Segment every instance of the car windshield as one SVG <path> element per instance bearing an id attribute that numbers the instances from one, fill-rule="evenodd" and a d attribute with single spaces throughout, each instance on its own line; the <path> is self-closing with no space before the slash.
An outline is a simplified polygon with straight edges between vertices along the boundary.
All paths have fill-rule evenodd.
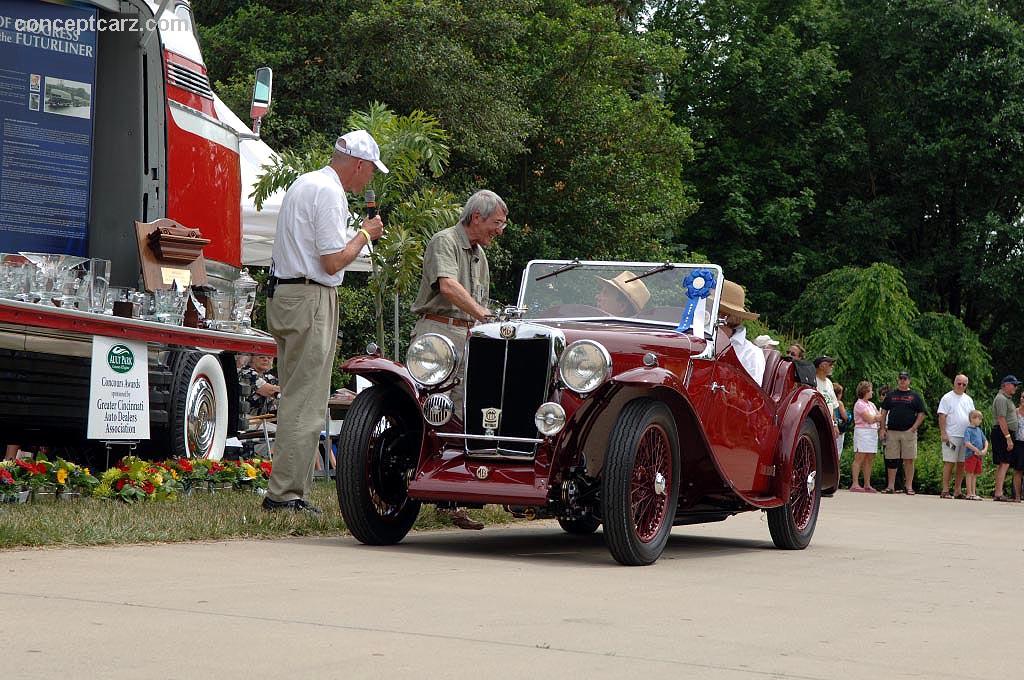
<path id="1" fill-rule="evenodd" d="M 560 261 L 532 261 L 527 265 L 521 286 L 518 305 L 526 309 L 524 319 L 572 319 L 605 320 L 611 318 L 676 327 L 682 326 L 687 330 L 703 326 L 703 337 L 712 337 L 722 277 L 720 268 L 714 265 L 619 262 Z"/>

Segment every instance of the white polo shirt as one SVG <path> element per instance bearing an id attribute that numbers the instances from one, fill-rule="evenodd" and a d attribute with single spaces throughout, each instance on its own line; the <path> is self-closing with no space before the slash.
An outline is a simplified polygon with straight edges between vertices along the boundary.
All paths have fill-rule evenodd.
<path id="1" fill-rule="evenodd" d="M 319 170 L 303 174 L 287 189 L 278 218 L 275 239 L 272 254 L 275 276 L 282 279 L 305 277 L 331 287 L 342 284 L 344 270 L 330 276 L 324 269 L 320 260 L 320 256 L 342 251 L 356 232 L 349 227 L 349 214 L 346 193 L 336 172 L 329 165 Z"/>

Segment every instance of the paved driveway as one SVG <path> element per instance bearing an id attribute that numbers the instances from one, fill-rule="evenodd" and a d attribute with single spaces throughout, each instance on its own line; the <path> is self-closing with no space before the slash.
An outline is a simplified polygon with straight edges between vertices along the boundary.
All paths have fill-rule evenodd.
<path id="1" fill-rule="evenodd" d="M 872 496 L 842 492 L 825 503 L 815 539 L 807 551 L 774 550 L 761 514 L 750 513 L 716 524 L 677 528 L 662 559 L 651 568 L 623 568 L 612 562 L 599 535 L 579 539 L 565 535 L 552 523 L 521 524 L 482 531 L 413 534 L 401 546 L 367 549 L 349 537 L 0 552 L 0 674 L 5 678 L 706 678 L 710 680 L 774 678 L 918 678 L 962 680 L 1020 677 L 1024 505 L 939 500 L 934 497 Z"/>

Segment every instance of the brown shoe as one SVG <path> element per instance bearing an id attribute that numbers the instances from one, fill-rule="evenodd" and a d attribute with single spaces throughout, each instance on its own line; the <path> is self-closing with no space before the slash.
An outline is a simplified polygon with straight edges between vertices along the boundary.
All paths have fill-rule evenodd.
<path id="1" fill-rule="evenodd" d="M 471 518 L 464 508 L 460 508 L 452 513 L 451 518 L 453 524 L 460 529 L 469 530 L 481 530 L 484 528 L 484 524 Z"/>

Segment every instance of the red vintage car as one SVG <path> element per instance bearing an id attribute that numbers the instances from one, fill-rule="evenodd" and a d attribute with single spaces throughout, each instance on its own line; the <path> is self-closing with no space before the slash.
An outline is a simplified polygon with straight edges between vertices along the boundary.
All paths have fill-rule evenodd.
<path id="1" fill-rule="evenodd" d="M 834 491 L 839 479 L 831 416 L 807 371 L 772 349 L 765 350 L 766 367 L 761 385 L 752 380 L 718 326 L 722 270 L 712 265 L 617 262 L 532 261 L 524 272 L 517 306 L 506 308 L 496 321 L 471 327 L 461 347 L 437 334 L 420 335 L 410 346 L 404 365 L 373 355 L 352 358 L 343 368 L 374 383 L 359 394 L 351 406 L 340 435 L 337 485 L 341 513 L 354 536 L 363 543 L 377 545 L 399 543 L 411 528 L 423 502 L 449 508 L 497 504 L 522 517 L 555 518 L 568 534 L 591 534 L 601 526 L 612 557 L 624 565 L 650 565 L 661 555 L 673 525 L 720 521 L 743 511 L 765 510 L 772 539 L 779 548 L 800 549 L 808 546 L 815 528 L 822 494 Z M 633 306 L 614 304 L 615 289 L 633 294 Z M 465 393 L 461 409 L 452 403 L 452 388 L 459 382 Z"/>

